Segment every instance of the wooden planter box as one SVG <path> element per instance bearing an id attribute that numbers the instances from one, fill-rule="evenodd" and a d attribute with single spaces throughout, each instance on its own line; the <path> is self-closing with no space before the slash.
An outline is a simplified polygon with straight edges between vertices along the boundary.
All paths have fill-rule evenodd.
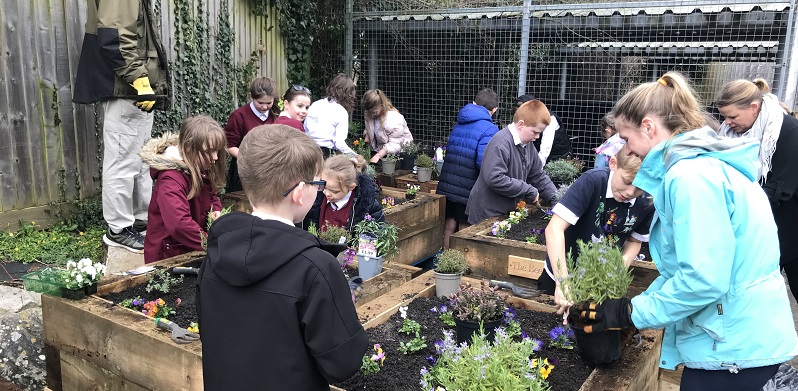
<path id="1" fill-rule="evenodd" d="M 404 190 L 410 185 L 416 185 L 420 186 L 420 191 L 430 193 L 436 193 L 438 182 L 437 180 L 433 180 L 426 182 L 418 182 L 416 174 L 410 173 L 395 178 L 396 186 L 394 187 Z"/>
<path id="2" fill-rule="evenodd" d="M 115 305 L 97 296 L 92 296 L 78 302 L 42 294 L 42 307 L 48 389 L 56 390 L 202 390 L 201 342 L 179 345 L 173 342 L 167 332 L 155 328 L 154 320 L 136 311 Z M 370 308 L 372 302 L 420 274 L 420 269 L 404 265 L 388 265 L 383 272 L 363 284 L 356 304 L 356 308 Z M 114 276 L 103 280 L 98 288 L 98 295 L 121 291 L 148 282 L 150 275 L 133 276 Z M 149 265 L 167 268 L 187 264 L 205 256 L 200 252 L 195 252 L 153 263 Z"/>
<path id="3" fill-rule="evenodd" d="M 658 390 L 658 363 L 661 349 L 662 335 L 662 330 L 642 330 L 644 354 L 638 355 L 633 365 L 621 368 L 616 366 L 600 367 L 596 368 L 581 387 L 579 391 L 633 391 Z M 434 275 L 431 270 L 416 278 L 387 294 L 383 295 L 366 306 L 358 309 L 358 313 L 362 324 L 367 329 L 377 326 L 387 321 L 401 306 L 405 306 L 417 297 L 430 297 L 435 295 Z M 535 311 L 556 312 L 554 307 L 535 301 L 510 296 L 507 301 L 516 306 Z M 463 281 L 478 286 L 479 281 L 464 276 Z M 336 387 L 330 388 L 337 391 L 346 391 Z"/>
<path id="4" fill-rule="evenodd" d="M 469 227 L 452 235 L 450 239 L 450 247 L 464 252 L 472 272 L 478 276 L 487 278 L 507 281 L 517 284 L 529 286 L 544 272 L 543 267 L 546 256 L 546 246 L 509 239 L 498 238 L 489 234 L 494 222 L 504 220 L 504 217 L 495 217 Z M 634 279 L 629 290 L 630 297 L 638 294 L 645 290 L 659 274 L 652 262 L 632 261 Z"/>
<path id="5" fill-rule="evenodd" d="M 400 252 L 398 256 L 390 260 L 390 262 L 409 265 L 432 256 L 442 248 L 443 242 L 443 229 L 445 214 L 445 197 L 435 194 L 418 192 L 416 199 L 384 210 L 386 221 L 400 228 L 398 242 Z M 243 192 L 234 192 L 221 195 L 223 206 L 233 205 L 233 210 L 251 213 L 251 207 L 247 198 Z M 380 194 L 380 199 L 384 197 L 405 198 L 405 189 L 388 187 L 384 186 Z"/>

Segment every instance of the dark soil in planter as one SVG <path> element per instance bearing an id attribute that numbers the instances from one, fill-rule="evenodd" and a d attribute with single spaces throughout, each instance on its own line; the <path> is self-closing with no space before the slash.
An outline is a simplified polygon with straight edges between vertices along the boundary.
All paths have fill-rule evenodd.
<path id="1" fill-rule="evenodd" d="M 353 378 L 335 385 L 346 390 L 371 390 L 378 391 L 415 390 L 419 389 L 420 369 L 425 366 L 430 366 L 425 357 L 435 355 L 434 341 L 443 339 L 442 328 L 453 328 L 447 326 L 439 319 L 438 314 L 430 311 L 432 307 L 448 303 L 448 299 L 430 298 L 419 298 L 410 303 L 407 314 L 408 318 L 416 321 L 422 325 L 421 335 L 425 337 L 427 347 L 417 352 L 405 355 L 399 351 L 399 343 L 410 341 L 410 335 L 397 333 L 403 321 L 399 314 L 395 314 L 384 324 L 367 330 L 371 343 L 368 353 L 372 353 L 371 345 L 379 343 L 386 354 L 384 365 L 378 373 L 366 375 L 358 373 Z M 550 330 L 561 325 L 562 317 L 555 314 L 516 309 L 521 328 L 531 336 L 544 342 L 544 347 L 536 356 L 558 362 L 548 378 L 551 389 L 557 391 L 578 390 L 590 374 L 593 369 L 582 361 L 575 350 L 551 348 L 547 345 L 550 341 L 548 334 Z"/>
<path id="2" fill-rule="evenodd" d="M 175 310 L 175 313 L 167 318 L 185 329 L 190 323 L 198 321 L 197 310 L 196 290 L 197 276 L 193 275 L 185 275 L 182 283 L 171 286 L 169 292 L 165 294 L 158 291 L 146 292 L 147 282 L 121 292 L 100 296 L 117 304 L 126 299 L 139 296 L 146 301 L 156 300 L 160 298 L 164 300 L 168 306 Z M 184 266 L 199 267 L 202 261 L 195 261 Z M 181 304 L 176 307 L 176 299 L 181 298 Z"/>
<path id="3" fill-rule="evenodd" d="M 537 233 L 538 231 L 536 244 L 545 245 L 545 235 L 544 231 L 550 220 L 545 218 L 545 212 L 541 210 L 534 210 L 528 217 L 517 224 L 512 225 L 505 238 L 519 241 L 526 242 L 526 237 L 533 235 L 533 228 Z"/>

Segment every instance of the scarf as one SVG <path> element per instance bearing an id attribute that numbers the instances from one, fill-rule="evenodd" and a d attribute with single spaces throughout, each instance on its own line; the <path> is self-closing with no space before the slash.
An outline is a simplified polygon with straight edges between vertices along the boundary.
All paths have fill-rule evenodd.
<path id="1" fill-rule="evenodd" d="M 763 96 L 760 112 L 751 128 L 747 131 L 743 133 L 735 133 L 724 121 L 718 131 L 719 135 L 730 138 L 735 138 L 739 137 L 751 139 L 760 143 L 760 148 L 758 156 L 758 180 L 760 184 L 765 184 L 767 174 L 771 171 L 772 165 L 772 157 L 775 151 L 783 121 L 784 113 L 784 109 L 780 106 L 778 98 L 774 95 L 768 93 Z"/>

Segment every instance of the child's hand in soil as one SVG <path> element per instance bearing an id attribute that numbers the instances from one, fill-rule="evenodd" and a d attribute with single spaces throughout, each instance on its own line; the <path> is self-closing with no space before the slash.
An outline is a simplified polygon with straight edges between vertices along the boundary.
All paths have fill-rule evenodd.
<path id="1" fill-rule="evenodd" d="M 557 314 L 563 314 L 563 325 L 568 325 L 567 316 L 568 318 L 570 307 L 574 304 L 567 300 L 560 284 L 556 285 L 554 297 L 555 301 L 555 305 L 557 308 Z"/>

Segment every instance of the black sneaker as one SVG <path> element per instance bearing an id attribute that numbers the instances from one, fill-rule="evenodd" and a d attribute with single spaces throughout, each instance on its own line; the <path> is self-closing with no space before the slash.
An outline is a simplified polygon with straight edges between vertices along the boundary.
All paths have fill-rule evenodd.
<path id="1" fill-rule="evenodd" d="M 107 229 L 106 233 L 103 237 L 103 242 L 109 246 L 121 247 L 135 253 L 142 253 L 144 248 L 144 236 L 135 231 L 131 226 L 123 229 L 120 233 L 115 233 L 109 229 Z"/>
<path id="2" fill-rule="evenodd" d="M 133 230 L 143 235 L 147 234 L 146 233 L 147 227 L 147 221 L 136 219 L 133 224 L 132 227 Z"/>

